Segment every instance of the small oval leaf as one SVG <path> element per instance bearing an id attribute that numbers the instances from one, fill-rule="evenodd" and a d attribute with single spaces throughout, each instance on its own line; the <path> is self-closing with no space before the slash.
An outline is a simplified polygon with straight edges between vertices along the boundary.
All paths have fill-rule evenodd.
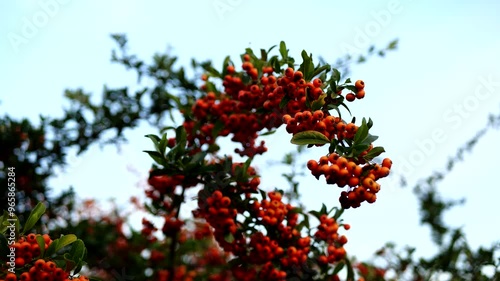
<path id="1" fill-rule="evenodd" d="M 310 130 L 308 131 L 304 131 L 296 134 L 292 137 L 291 142 L 293 144 L 299 145 L 318 144 L 325 144 L 330 143 L 330 140 L 323 134 L 319 132 Z"/>

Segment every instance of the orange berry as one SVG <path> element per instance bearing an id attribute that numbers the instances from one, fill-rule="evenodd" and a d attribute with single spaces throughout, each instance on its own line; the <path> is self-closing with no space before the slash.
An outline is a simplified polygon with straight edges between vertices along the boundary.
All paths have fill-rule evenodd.
<path id="1" fill-rule="evenodd" d="M 17 276 L 13 273 L 9 272 L 5 277 L 5 281 L 15 281 L 17 280 Z"/>
<path id="2" fill-rule="evenodd" d="M 229 197 L 225 196 L 221 198 L 221 206 L 224 207 L 228 207 L 231 203 L 231 199 Z"/>
<path id="3" fill-rule="evenodd" d="M 365 91 L 363 90 L 359 90 L 356 95 L 356 98 L 359 99 L 363 99 L 365 96 Z"/>
<path id="4" fill-rule="evenodd" d="M 293 75 L 293 80 L 296 81 L 297 81 L 303 78 L 303 73 L 300 71 L 296 71 Z"/>
<path id="5" fill-rule="evenodd" d="M 249 54 L 245 54 L 243 57 L 243 60 L 248 62 L 249 60 L 250 62 L 250 55 Z"/>
<path id="6" fill-rule="evenodd" d="M 31 244 L 28 242 L 22 242 L 19 249 L 24 252 L 29 251 L 31 248 Z"/>
<path id="7" fill-rule="evenodd" d="M 19 280 L 24 281 L 30 281 L 32 280 L 30 274 L 27 272 L 25 272 L 21 274 Z"/>
<path id="8" fill-rule="evenodd" d="M 218 200 L 222 199 L 223 195 L 221 191 L 217 190 L 213 192 L 212 197 L 217 200 Z"/>
<path id="9" fill-rule="evenodd" d="M 335 153 L 331 153 L 328 157 L 328 161 L 329 159 L 330 163 L 335 164 L 337 160 L 338 158 L 339 160 L 339 155 Z"/>
<path id="10" fill-rule="evenodd" d="M 339 243 L 343 245 L 347 243 L 348 241 L 347 237 L 344 235 L 342 235 L 339 239 Z"/>
<path id="11" fill-rule="evenodd" d="M 319 165 L 327 165 L 329 162 L 329 160 L 327 156 L 321 156 L 319 160 Z"/>
<path id="12" fill-rule="evenodd" d="M 282 194 L 279 192 L 269 192 L 268 195 L 271 200 L 274 200 L 281 201 L 282 197 Z"/>
<path id="13" fill-rule="evenodd" d="M 46 262 L 44 266 L 44 270 L 47 272 L 53 272 L 56 268 L 56 264 L 54 262 L 50 261 Z"/>
<path id="14" fill-rule="evenodd" d="M 332 176 L 336 177 L 338 174 L 340 170 L 339 166 L 336 164 L 332 164 L 331 166 L 330 164 L 329 170 L 329 174 Z"/>
<path id="15" fill-rule="evenodd" d="M 330 166 L 326 164 L 325 165 L 321 165 L 319 168 L 320 174 L 327 175 L 328 175 L 330 170 Z"/>
<path id="16" fill-rule="evenodd" d="M 378 175 L 380 179 L 381 178 L 388 176 L 390 172 L 390 169 L 386 167 L 381 167 L 378 172 L 377 175 Z"/>
<path id="17" fill-rule="evenodd" d="M 293 68 L 289 67 L 285 70 L 285 76 L 289 78 L 292 78 L 294 74 L 294 72 Z"/>
<path id="18" fill-rule="evenodd" d="M 312 81 L 313 82 L 313 86 L 316 87 L 321 87 L 322 83 L 321 79 L 317 78 Z"/>
<path id="19" fill-rule="evenodd" d="M 328 263 L 328 258 L 324 255 L 322 255 L 318 257 L 318 263 L 322 264 L 324 265 Z"/>
<path id="20" fill-rule="evenodd" d="M 37 243 L 36 239 L 36 235 L 32 233 L 31 233 L 27 235 L 26 238 L 28 242 L 32 244 Z"/>
<path id="21" fill-rule="evenodd" d="M 49 235 L 48 234 L 44 234 L 43 237 L 46 245 L 50 243 L 51 241 L 51 239 Z"/>
<path id="22" fill-rule="evenodd" d="M 392 160 L 388 158 L 384 158 L 386 159 L 383 159 L 382 163 L 382 167 L 386 167 L 390 169 L 392 165 Z"/>
<path id="23" fill-rule="evenodd" d="M 316 160 L 312 160 L 312 159 L 308 161 L 307 164 L 308 169 L 312 171 L 313 170 L 317 169 L 317 168 L 319 165 Z"/>
<path id="24" fill-rule="evenodd" d="M 16 267 L 24 267 L 25 263 L 25 259 L 21 257 L 18 257 L 15 259 L 15 263 Z"/>
<path id="25" fill-rule="evenodd" d="M 44 267 L 46 262 L 44 262 L 46 261 L 42 259 L 38 259 L 35 263 L 34 265 L 38 270 L 42 270 Z"/>
<path id="26" fill-rule="evenodd" d="M 359 178 L 355 177 L 351 177 L 350 179 L 349 177 L 348 184 L 350 187 L 354 187 L 359 185 Z"/>
<path id="27" fill-rule="evenodd" d="M 365 85 L 364 81 L 360 80 L 357 80 L 355 83 L 355 87 L 359 90 L 364 89 Z"/>
<path id="28" fill-rule="evenodd" d="M 356 99 L 356 95 L 355 95 L 352 93 L 348 93 L 345 98 L 346 98 L 347 101 L 351 102 L 355 100 Z"/>
<path id="29" fill-rule="evenodd" d="M 340 168 L 344 168 L 347 167 L 348 161 L 347 159 L 343 157 L 339 157 L 336 161 L 336 163 Z"/>

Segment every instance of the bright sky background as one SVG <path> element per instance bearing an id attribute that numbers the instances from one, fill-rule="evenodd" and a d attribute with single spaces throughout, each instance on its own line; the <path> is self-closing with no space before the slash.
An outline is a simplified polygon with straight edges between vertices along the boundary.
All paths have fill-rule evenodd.
<path id="1" fill-rule="evenodd" d="M 0 75 L 3 89 L 0 98 L 0 112 L 17 118 L 28 117 L 37 123 L 39 114 L 60 117 L 66 104 L 62 91 L 81 87 L 99 100 L 104 84 L 109 87 L 136 86 L 135 74 L 109 62 L 111 51 L 115 46 L 109 35 L 113 33 L 127 33 L 131 51 L 147 61 L 156 53 L 172 47 L 172 53 L 179 56 L 179 65 L 187 66 L 192 57 L 202 60 L 209 59 L 218 67 L 226 55 L 231 55 L 236 63 L 245 48 L 268 48 L 284 40 L 295 57 L 304 49 L 315 55 L 320 55 L 332 63 L 347 52 L 362 53 L 372 44 L 382 47 L 395 38 L 400 38 L 399 49 L 388 54 L 386 58 L 371 58 L 366 64 L 355 66 L 350 77 L 354 80 L 363 79 L 366 84 L 366 98 L 352 104 L 351 110 L 358 118 L 371 117 L 374 121 L 373 133 L 381 137 L 375 144 L 386 147 L 386 155 L 394 160 L 394 173 L 405 174 L 412 187 L 415 180 L 445 166 L 448 157 L 486 123 L 488 113 L 500 113 L 500 39 L 498 35 L 500 2 L 490 0 L 476 1 L 383 0 L 377 1 L 309 1 L 269 1 L 221 0 L 199 1 L 102 1 L 41 0 L 37 1 L 0 1 Z M 153 147 L 143 135 L 156 132 L 147 126 L 125 132 L 130 142 L 122 148 L 121 154 L 112 146 L 101 149 L 95 145 L 80 158 L 70 157 L 69 168 L 50 181 L 55 193 L 70 186 L 74 186 L 80 198 L 96 197 L 102 200 L 114 197 L 119 204 L 126 205 L 130 196 L 143 194 L 142 190 L 151 161 L 143 151 Z M 367 258 L 388 240 L 401 245 L 417 245 L 417 255 L 428 255 L 434 252 L 427 227 L 418 227 L 418 211 L 416 199 L 409 188 L 399 188 L 397 180 L 389 178 L 380 181 L 382 187 L 375 204 L 347 211 L 343 217 L 353 227 L 346 233 L 349 239 L 346 250 L 362 259 Z M 494 225 L 500 211 L 497 202 L 500 193 L 496 177 L 498 170 L 494 155 L 500 133 L 492 130 L 479 144 L 472 155 L 467 155 L 465 163 L 459 165 L 440 187 L 444 195 L 454 198 L 467 197 L 466 206 L 454 209 L 446 218 L 455 226 L 463 225 L 472 245 L 488 245 L 499 238 L 500 230 Z M 320 208 L 322 201 L 329 206 L 338 205 L 339 188 L 326 186 L 323 179 L 317 181 L 310 175 L 303 180 L 304 202 L 309 209 Z M 295 148 L 289 143 L 290 135 L 278 134 L 266 138 L 270 153 L 255 160 L 255 165 L 266 163 L 267 159 L 281 159 L 283 154 Z M 279 175 L 283 168 L 261 168 L 263 188 L 286 187 Z M 317 159 L 326 151 L 316 148 L 303 160 Z M 136 226 L 141 216 L 132 216 Z"/>

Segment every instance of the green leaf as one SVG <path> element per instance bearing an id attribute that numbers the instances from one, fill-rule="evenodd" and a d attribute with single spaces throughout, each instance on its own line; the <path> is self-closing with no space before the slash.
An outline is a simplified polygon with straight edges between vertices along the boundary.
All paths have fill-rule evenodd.
<path id="1" fill-rule="evenodd" d="M 72 234 L 67 234 L 69 235 L 64 235 L 57 239 L 55 240 L 59 240 L 56 249 L 55 247 L 55 252 L 59 252 L 58 251 L 66 246 L 71 244 L 78 240 L 77 239 L 76 235 Z"/>
<path id="2" fill-rule="evenodd" d="M 325 204 L 323 203 L 322 202 L 322 207 L 320 211 L 321 214 L 326 214 L 327 212 L 327 208 Z"/>
<path id="3" fill-rule="evenodd" d="M 359 143 L 362 144 L 369 145 L 371 144 L 379 138 L 378 136 L 373 136 L 375 135 L 368 134 L 368 135 L 364 140 Z"/>
<path id="4" fill-rule="evenodd" d="M 333 138 L 330 143 L 329 149 L 329 153 L 334 153 L 336 148 L 338 144 L 338 141 L 334 138 Z"/>
<path id="5" fill-rule="evenodd" d="M 340 208 L 334 208 L 335 212 L 334 216 L 332 217 L 336 220 L 338 220 L 343 213 L 344 211 L 344 209 L 342 208 L 338 209 Z"/>
<path id="6" fill-rule="evenodd" d="M 31 212 L 24 226 L 22 233 L 23 234 L 27 231 L 34 227 L 35 225 L 44 213 L 46 209 L 45 205 L 41 202 L 39 202 L 36 206 Z"/>
<path id="7" fill-rule="evenodd" d="M 291 142 L 293 144 L 301 145 L 316 144 L 325 144 L 330 143 L 330 140 L 323 134 L 319 132 L 310 130 L 308 131 L 304 131 L 296 134 L 292 137 Z"/>
<path id="8" fill-rule="evenodd" d="M 313 101 L 311 104 L 311 110 L 314 111 L 321 109 L 325 103 L 325 97 L 328 95 L 324 93 L 320 95 L 318 99 Z"/>
<path id="9" fill-rule="evenodd" d="M 44 238 L 40 235 L 41 236 L 36 236 L 36 240 L 38 245 L 39 245 L 40 251 L 40 256 L 43 258 L 45 254 L 45 242 Z"/>
<path id="10" fill-rule="evenodd" d="M 142 151 L 148 154 L 154 161 L 160 165 L 164 165 L 165 160 L 163 155 L 156 151 Z"/>
<path id="11" fill-rule="evenodd" d="M 305 80 L 308 81 L 314 76 L 314 65 L 312 61 L 312 55 L 308 55 L 306 51 L 304 49 L 301 54 L 303 61 L 299 68 L 303 73 L 304 77 Z"/>
<path id="12" fill-rule="evenodd" d="M 363 158 L 368 161 L 369 161 L 378 156 L 384 152 L 385 152 L 385 149 L 382 147 L 375 147 L 370 150 Z"/>
<path id="13" fill-rule="evenodd" d="M 185 126 L 180 126 L 176 128 L 176 143 L 179 144 L 184 143 L 184 146 L 183 144 L 184 147 L 187 141 L 187 133 L 184 127 Z"/>
<path id="14" fill-rule="evenodd" d="M 333 80 L 334 81 L 337 83 L 340 81 L 341 75 L 339 71 L 335 68 L 333 68 L 332 71 L 332 77 L 331 77 Z"/>
<path id="15" fill-rule="evenodd" d="M 261 60 L 266 61 L 267 61 L 267 53 L 265 49 L 260 49 L 261 53 Z"/>
<path id="16" fill-rule="evenodd" d="M 284 41 L 281 41 L 280 44 L 279 51 L 284 61 L 285 60 L 288 58 L 288 50 L 286 49 L 286 45 Z"/>
<path id="17" fill-rule="evenodd" d="M 320 212 L 313 210 L 308 212 L 308 213 L 312 215 L 318 219 L 319 219 L 322 214 Z"/>
<path id="18" fill-rule="evenodd" d="M 48 248 L 47 249 L 45 253 L 45 256 L 48 257 L 52 256 L 56 252 L 55 250 L 59 241 L 57 238 L 56 240 L 52 241 Z"/>
<path id="19" fill-rule="evenodd" d="M 352 91 L 356 93 L 358 92 L 358 89 L 353 85 L 342 85 L 343 90 L 344 89 L 347 89 Z"/>
<path id="20" fill-rule="evenodd" d="M 152 141 L 156 150 L 159 150 L 159 144 L 161 140 L 159 137 L 153 134 L 147 134 L 149 135 L 145 135 L 145 137 L 150 138 Z"/>
<path id="21" fill-rule="evenodd" d="M 325 64 L 327 65 L 324 65 L 314 70 L 312 77 L 314 77 L 318 75 L 324 71 L 328 72 L 329 71 L 331 70 L 331 66 L 329 64 Z"/>
<path id="22" fill-rule="evenodd" d="M 268 49 L 267 52 L 268 54 L 276 47 L 278 46 L 276 45 L 274 45 Z"/>
<path id="23" fill-rule="evenodd" d="M 291 99 L 287 96 L 284 96 L 280 102 L 279 107 L 281 109 L 282 109 L 287 105 L 290 100 Z"/>
<path id="24" fill-rule="evenodd" d="M 349 113 L 352 117 L 352 112 L 351 114 L 350 110 L 345 103 L 342 102 L 340 105 L 344 107 Z"/>
<path id="25" fill-rule="evenodd" d="M 368 135 L 368 129 L 365 118 L 363 118 L 361 126 L 359 126 L 357 131 L 354 137 L 354 143 L 359 143 L 363 141 Z"/>
<path id="26" fill-rule="evenodd" d="M 163 134 L 161 139 L 158 145 L 158 152 L 162 155 L 164 155 L 168 144 L 167 134 Z"/>
<path id="27" fill-rule="evenodd" d="M 354 272 L 351 264 L 348 258 L 346 256 L 344 259 L 346 263 L 347 267 L 347 279 L 345 280 L 354 280 Z"/>
<path id="28" fill-rule="evenodd" d="M 344 262 L 340 261 L 336 266 L 334 269 L 333 273 L 332 274 L 332 275 L 336 275 L 344 268 L 345 264 Z"/>
<path id="29" fill-rule="evenodd" d="M 260 134 L 260 136 L 265 136 L 274 134 L 276 131 L 277 130 L 270 130 L 270 131 Z"/>
<path id="30" fill-rule="evenodd" d="M 390 50 L 395 49 L 397 48 L 398 40 L 399 39 L 394 39 L 396 40 L 391 41 L 388 46 L 387 49 Z"/>
<path id="31" fill-rule="evenodd" d="M 230 56 L 226 56 L 226 57 L 223 62 L 222 71 L 222 77 L 224 77 L 227 73 L 227 67 L 229 66 L 230 60 Z"/>
<path id="32" fill-rule="evenodd" d="M 369 120 L 367 124 L 368 128 L 371 128 L 373 125 L 373 121 L 370 117 Z"/>
<path id="33" fill-rule="evenodd" d="M 74 242 L 69 252 L 70 258 L 73 262 L 74 261 L 82 260 L 86 253 L 86 248 L 84 242 L 80 239 L 75 240 L 77 241 L 72 241 Z"/>

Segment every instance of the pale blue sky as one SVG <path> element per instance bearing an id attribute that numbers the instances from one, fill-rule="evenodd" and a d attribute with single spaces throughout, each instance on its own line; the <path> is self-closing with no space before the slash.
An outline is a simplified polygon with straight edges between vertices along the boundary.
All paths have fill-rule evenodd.
<path id="1" fill-rule="evenodd" d="M 217 67 L 228 54 L 236 60 L 246 47 L 267 48 L 284 40 L 293 54 L 297 56 L 304 49 L 332 62 L 347 51 L 363 52 L 371 45 L 383 46 L 394 38 L 400 38 L 399 49 L 383 58 L 371 58 L 368 63 L 353 67 L 352 80 L 363 79 L 366 83 L 366 99 L 352 104 L 351 110 L 358 118 L 371 117 L 374 121 L 374 133 L 380 136 L 376 144 L 386 147 L 386 156 L 394 158 L 394 172 L 404 173 L 411 182 L 445 165 L 447 157 L 484 125 L 489 112 L 500 113 L 500 36 L 499 3 L 495 1 L 434 1 L 424 0 L 331 2 L 326 1 L 274 1 L 219 0 L 215 1 L 102 1 L 43 0 L 41 1 L 0 1 L 0 73 L 3 89 L 0 98 L 0 112 L 19 118 L 26 116 L 36 121 L 39 114 L 62 116 L 63 90 L 82 87 L 99 99 L 105 84 L 111 87 L 136 86 L 135 74 L 110 63 L 110 53 L 114 45 L 109 35 L 113 33 L 126 33 L 130 43 L 130 51 L 147 60 L 156 52 L 171 46 L 180 63 L 187 66 L 191 58 L 212 59 Z M 115 147 L 93 147 L 79 159 L 73 158 L 67 171 L 51 181 L 56 192 L 73 184 L 80 197 L 117 198 L 117 202 L 124 204 L 131 195 L 143 195 L 136 184 L 144 184 L 151 161 L 142 151 L 152 147 L 144 135 L 155 132 L 145 125 L 135 130 L 125 132 L 130 141 L 117 156 Z M 344 219 L 352 225 L 346 250 L 361 258 L 367 258 L 386 241 L 418 246 L 418 254 L 426 255 L 433 252 L 427 228 L 419 227 L 416 201 L 410 190 L 398 188 L 397 181 L 390 179 L 381 180 L 382 188 L 376 203 L 346 212 Z M 500 232 L 493 223 L 500 210 L 495 200 L 500 194 L 495 180 L 496 164 L 492 152 L 500 134 L 496 131 L 489 134 L 464 164 L 460 164 L 440 187 L 444 195 L 456 198 L 467 196 L 467 205 L 454 210 L 446 217 L 455 225 L 464 225 L 472 245 L 488 244 L 500 237 Z M 328 205 L 338 205 L 339 189 L 309 177 L 303 180 L 304 201 L 309 208 L 319 207 L 323 201 Z M 267 137 L 270 153 L 255 160 L 256 164 L 279 158 L 292 147 L 286 133 Z M 280 168 L 261 169 L 263 188 L 283 187 L 284 182 L 276 176 Z M 306 159 L 317 158 L 327 152 L 315 148 Z M 130 173 L 128 167 L 138 170 L 138 174 Z"/>

